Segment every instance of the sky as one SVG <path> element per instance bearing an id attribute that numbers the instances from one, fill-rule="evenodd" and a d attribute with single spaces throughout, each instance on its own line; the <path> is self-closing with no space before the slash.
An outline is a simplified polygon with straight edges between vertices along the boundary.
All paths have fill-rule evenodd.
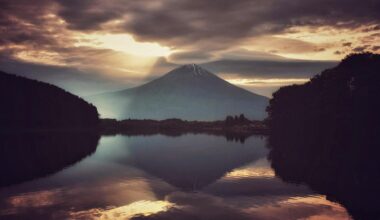
<path id="1" fill-rule="evenodd" d="M 55 84 L 78 95 L 83 96 L 133 87 L 158 77 L 180 65 L 190 63 L 200 64 L 229 82 L 254 92 L 268 96 L 281 86 L 306 82 L 309 78 L 327 68 L 332 67 L 348 54 L 363 52 L 380 52 L 380 0 L 230 0 L 53 0 L 0 0 L 0 70 Z"/>

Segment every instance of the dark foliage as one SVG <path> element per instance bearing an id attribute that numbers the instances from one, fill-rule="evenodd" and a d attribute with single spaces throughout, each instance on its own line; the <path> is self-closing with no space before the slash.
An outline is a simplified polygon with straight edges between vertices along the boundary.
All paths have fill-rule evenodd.
<path id="1" fill-rule="evenodd" d="M 380 92 L 380 55 L 366 53 L 350 55 L 345 59 L 336 67 L 325 71 L 311 79 L 311 81 L 303 85 L 295 85 L 282 88 L 274 94 L 269 106 L 267 109 L 269 115 L 268 122 L 271 129 L 274 133 L 283 132 L 290 132 L 290 134 L 301 134 L 314 129 L 315 133 L 323 132 L 324 137 L 328 135 L 335 138 L 345 138 L 348 133 L 361 141 L 363 137 L 376 138 L 380 126 L 379 122 L 380 102 L 379 96 Z M 285 126 L 292 129 L 283 130 Z M 304 130 L 305 126 L 309 129 Z"/>
<path id="2" fill-rule="evenodd" d="M 228 127 L 239 125 L 247 125 L 251 123 L 252 122 L 243 115 L 245 114 L 241 114 L 238 116 L 227 116 L 225 120 L 225 125 Z"/>
<path id="3" fill-rule="evenodd" d="M 8 74 L 0 71 L 0 100 L 1 104 L 0 113 L 0 129 L 6 130 L 17 129 L 28 129 L 75 128 L 75 129 L 95 126 L 98 122 L 98 114 L 96 109 L 93 105 L 89 104 L 80 98 L 65 91 L 55 86 L 26 78 Z"/>
<path id="4" fill-rule="evenodd" d="M 144 120 L 130 119 L 119 121 L 112 119 L 102 119 L 100 124 L 101 132 L 104 134 L 113 134 L 136 135 L 143 135 L 164 134 L 170 136 L 179 136 L 186 133 L 202 133 L 225 136 L 228 141 L 236 141 L 243 142 L 248 137 L 254 134 L 266 134 L 268 131 L 264 123 L 260 121 L 251 121 L 245 118 L 243 114 L 235 118 L 228 115 L 226 121 L 215 121 L 211 122 L 205 121 L 187 121 L 179 119 L 151 120 L 146 119 Z M 231 124 L 226 123 L 230 117 L 232 118 Z"/>
<path id="5" fill-rule="evenodd" d="M 285 87 L 274 93 L 273 97 L 267 110 L 269 114 L 268 123 L 271 135 L 269 140 L 271 151 L 269 156 L 277 175 L 287 181 L 299 183 L 306 183 L 318 192 L 327 195 L 328 199 L 336 201 L 344 205 L 352 216 L 356 219 L 378 219 L 380 215 L 378 205 L 380 178 L 380 163 L 379 159 L 380 149 L 380 98 L 380 55 L 364 53 L 351 55 L 346 58 L 336 67 L 325 71 L 311 79 L 311 81 L 303 85 Z"/>

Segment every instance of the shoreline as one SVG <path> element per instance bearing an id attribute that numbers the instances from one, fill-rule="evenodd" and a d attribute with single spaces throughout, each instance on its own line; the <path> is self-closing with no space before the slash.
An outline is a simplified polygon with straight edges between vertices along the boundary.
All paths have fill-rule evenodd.
<path id="1" fill-rule="evenodd" d="M 247 137 L 253 135 L 269 135 L 269 130 L 263 121 L 253 121 L 247 120 L 230 124 L 225 121 L 188 121 L 177 119 L 156 120 L 144 119 L 141 120 L 135 119 L 118 120 L 114 119 L 100 119 L 98 126 L 86 128 L 85 127 L 79 128 L 30 128 L 18 129 L 14 128 L 5 130 L 6 129 L 0 129 L 0 134 L 18 134 L 23 133 L 27 134 L 40 133 L 96 133 L 100 135 L 115 135 L 119 134 L 126 135 L 148 135 L 161 134 L 171 136 L 177 136 L 190 133 L 193 134 L 202 134 L 219 135 L 235 137 Z"/>
<path id="2" fill-rule="evenodd" d="M 100 128 L 102 134 L 110 135 L 115 134 L 124 134 L 128 135 L 141 134 L 153 134 L 157 133 L 166 134 L 177 134 L 192 133 L 196 134 L 201 133 L 219 135 L 242 135 L 246 136 L 255 135 L 269 135 L 269 130 L 263 121 L 252 121 L 246 120 L 232 124 L 227 124 L 226 121 L 186 121 L 178 119 L 154 120 L 150 120 L 146 119 L 142 120 L 132 119 L 123 120 L 119 121 L 114 119 L 101 119 Z"/>

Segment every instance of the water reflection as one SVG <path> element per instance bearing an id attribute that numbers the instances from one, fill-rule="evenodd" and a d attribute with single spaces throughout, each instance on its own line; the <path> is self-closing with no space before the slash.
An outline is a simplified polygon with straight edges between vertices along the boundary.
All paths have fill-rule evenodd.
<path id="1" fill-rule="evenodd" d="M 77 219 L 86 219 L 90 218 L 107 219 L 127 219 L 132 218 L 137 215 L 144 216 L 148 216 L 157 213 L 166 211 L 174 205 L 170 202 L 164 201 L 147 201 L 141 200 L 143 201 L 138 201 L 127 205 L 109 209 L 92 209 L 84 211 L 74 212 L 69 214 L 70 218 Z"/>
<path id="2" fill-rule="evenodd" d="M 380 210 L 378 205 L 378 201 L 380 196 L 380 163 L 378 159 L 379 152 L 379 143 L 378 138 L 367 139 L 347 137 L 343 138 L 338 138 L 332 135 L 316 135 L 312 131 L 307 135 L 301 136 L 276 134 L 271 136 L 270 141 L 271 150 L 269 156 L 273 168 L 278 176 L 286 182 L 298 184 L 306 184 L 319 193 L 326 195 L 328 200 L 337 202 L 343 205 L 354 219 L 380 219 Z"/>
<path id="3" fill-rule="evenodd" d="M 99 137 L 97 134 L 87 133 L 72 133 L 68 132 L 62 133 L 37 133 L 15 134 L 0 135 L 0 176 L 2 177 L 0 180 L 0 187 L 15 184 L 54 173 L 70 165 L 95 152 L 98 143 Z"/>
<path id="4" fill-rule="evenodd" d="M 306 186 L 287 183 L 276 177 L 267 160 L 266 138 L 256 136 L 247 138 L 244 142 L 228 142 L 223 136 L 215 136 L 190 134 L 177 137 L 170 137 L 162 135 L 142 136 L 105 136 L 101 138 L 94 154 L 67 168 L 45 177 L 0 189 L 0 218 L 9 219 L 162 219 L 166 220 L 207 219 L 233 220 L 244 219 L 348 219 L 345 209 L 338 204 L 326 200 L 324 196 L 314 193 Z M 82 146 L 82 144 L 72 146 Z"/>
<path id="5" fill-rule="evenodd" d="M 220 178 L 226 173 L 237 167 L 244 165 L 249 162 L 265 157 L 267 151 L 264 147 L 265 139 L 256 138 L 251 140 L 250 147 L 237 143 L 229 143 L 221 138 L 215 136 L 199 135 L 195 137 L 194 135 L 185 135 L 180 138 L 167 138 L 163 136 L 157 136 L 151 137 L 148 142 L 146 138 L 136 138 L 128 141 L 128 151 L 130 160 L 123 158 L 117 161 L 124 163 L 128 163 L 143 170 L 148 173 L 159 178 L 172 185 L 182 190 L 189 191 L 187 190 L 195 191 L 201 189 Z"/>

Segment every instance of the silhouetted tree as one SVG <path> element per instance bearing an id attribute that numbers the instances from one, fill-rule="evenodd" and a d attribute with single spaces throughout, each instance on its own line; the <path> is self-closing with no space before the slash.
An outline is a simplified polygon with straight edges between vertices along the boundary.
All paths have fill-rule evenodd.
<path id="1" fill-rule="evenodd" d="M 242 125 L 250 123 L 251 121 L 247 119 L 244 115 L 245 114 L 240 114 L 239 116 L 235 115 L 236 116 L 227 116 L 225 120 L 226 127 L 227 126 Z"/>
<path id="2" fill-rule="evenodd" d="M 231 116 L 227 116 L 225 120 L 225 122 L 226 126 L 230 126 L 234 125 L 234 118 Z"/>
<path id="3" fill-rule="evenodd" d="M 244 115 L 245 114 L 240 114 L 239 119 L 239 123 L 242 124 L 246 122 L 247 120 Z"/>

